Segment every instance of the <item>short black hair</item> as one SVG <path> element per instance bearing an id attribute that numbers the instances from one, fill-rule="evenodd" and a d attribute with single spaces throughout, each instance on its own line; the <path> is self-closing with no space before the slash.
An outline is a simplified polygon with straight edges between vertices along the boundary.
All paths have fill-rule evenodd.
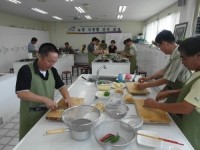
<path id="1" fill-rule="evenodd" d="M 31 42 L 37 42 L 38 41 L 36 37 L 32 37 Z"/>
<path id="2" fill-rule="evenodd" d="M 129 38 L 125 41 L 128 42 L 134 42 Z"/>
<path id="3" fill-rule="evenodd" d="M 115 40 L 110 40 L 112 41 L 110 42 L 115 44 Z"/>
<path id="4" fill-rule="evenodd" d="M 178 48 L 179 51 L 184 53 L 185 55 L 189 56 L 193 56 L 198 53 L 200 52 L 200 36 L 195 36 L 197 37 L 191 37 L 187 39 L 180 43 L 180 44 Z"/>
<path id="5" fill-rule="evenodd" d="M 124 39 L 123 44 L 126 45 L 127 41 L 126 39 L 125 41 Z"/>
<path id="6" fill-rule="evenodd" d="M 55 45 L 51 43 L 43 43 L 39 48 L 38 53 L 42 56 L 48 56 L 49 53 L 52 52 L 59 54 L 59 52 Z"/>
<path id="7" fill-rule="evenodd" d="M 155 39 L 155 42 L 159 44 L 160 44 L 164 41 L 168 42 L 169 43 L 174 43 L 175 42 L 175 38 L 171 31 L 167 30 L 163 30 L 159 33 L 158 33 Z"/>
<path id="8" fill-rule="evenodd" d="M 69 43 L 67 42 L 65 42 L 65 45 L 69 45 Z"/>
<path id="9" fill-rule="evenodd" d="M 101 43 L 105 43 L 105 40 L 101 40 Z"/>
<path id="10" fill-rule="evenodd" d="M 93 37 L 92 40 L 92 42 L 99 40 L 95 37 Z"/>

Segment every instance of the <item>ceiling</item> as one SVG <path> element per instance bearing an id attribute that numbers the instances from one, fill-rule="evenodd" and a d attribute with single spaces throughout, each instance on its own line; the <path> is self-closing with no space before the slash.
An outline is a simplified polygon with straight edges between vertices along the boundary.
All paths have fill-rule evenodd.
<path id="1" fill-rule="evenodd" d="M 81 21 L 88 21 L 83 15 L 87 14 L 91 16 L 93 21 L 117 21 L 118 9 L 119 5 L 126 5 L 127 7 L 126 12 L 122 13 L 124 16 L 122 20 L 125 21 L 143 21 L 156 14 L 162 10 L 175 3 L 178 0 L 75 0 L 72 2 L 67 2 L 64 0 L 18 0 L 23 3 L 17 5 L 6 0 L 0 0 L 0 12 L 9 14 L 22 17 L 33 19 L 44 21 L 48 21 L 52 22 L 59 21 L 52 18 L 52 16 L 57 16 L 63 18 L 62 22 L 68 22 L 76 20 Z M 81 6 L 85 10 L 85 14 L 81 14 L 80 19 L 76 19 L 77 17 L 77 13 L 73 6 Z M 31 8 L 38 8 L 49 13 L 45 15 L 31 10 Z"/>

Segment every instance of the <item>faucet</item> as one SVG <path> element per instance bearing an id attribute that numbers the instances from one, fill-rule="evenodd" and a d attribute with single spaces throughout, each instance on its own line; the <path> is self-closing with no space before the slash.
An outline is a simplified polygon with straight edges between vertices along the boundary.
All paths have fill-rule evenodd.
<path id="1" fill-rule="evenodd" d="M 105 64 L 104 64 L 98 68 L 96 73 L 97 75 L 97 82 L 99 78 L 99 74 L 100 70 L 104 68 L 105 70 L 107 68 Z"/>

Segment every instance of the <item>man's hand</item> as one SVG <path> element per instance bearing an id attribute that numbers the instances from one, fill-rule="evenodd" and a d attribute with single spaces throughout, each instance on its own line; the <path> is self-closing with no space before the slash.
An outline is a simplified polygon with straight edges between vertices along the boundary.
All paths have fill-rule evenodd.
<path id="1" fill-rule="evenodd" d="M 52 110 L 58 109 L 56 108 L 58 107 L 57 103 L 50 99 L 46 99 L 45 101 L 45 105 L 48 106 L 46 107 Z"/>
<path id="2" fill-rule="evenodd" d="M 156 101 L 159 101 L 164 99 L 168 97 L 167 96 L 171 93 L 168 92 L 168 90 L 164 90 L 166 91 L 161 91 L 157 94 L 156 99 Z"/>
<path id="3" fill-rule="evenodd" d="M 147 85 L 146 83 L 139 83 L 135 84 L 136 91 L 137 90 L 143 90 L 147 88 L 146 84 Z"/>
<path id="4" fill-rule="evenodd" d="M 147 98 L 146 100 L 145 98 L 144 105 L 142 106 L 146 107 L 155 108 L 153 109 L 158 109 L 158 105 L 159 103 L 151 98 Z"/>
<path id="5" fill-rule="evenodd" d="M 138 79 L 138 82 L 142 83 L 146 82 L 150 80 L 148 77 L 142 77 Z"/>
<path id="6" fill-rule="evenodd" d="M 68 105 L 68 107 L 71 107 L 72 105 L 72 99 L 73 98 L 69 97 L 64 99 L 65 103 L 69 104 Z"/>

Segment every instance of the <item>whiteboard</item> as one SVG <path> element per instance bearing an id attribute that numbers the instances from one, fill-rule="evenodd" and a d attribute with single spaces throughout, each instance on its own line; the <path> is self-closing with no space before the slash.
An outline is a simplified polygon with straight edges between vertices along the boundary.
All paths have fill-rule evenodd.
<path id="1" fill-rule="evenodd" d="M 18 61 L 18 60 L 27 58 L 28 54 L 28 44 L 31 40 L 32 37 L 36 37 L 38 40 L 37 44 L 36 45 L 36 49 L 38 49 L 41 44 L 47 42 L 49 42 L 49 33 L 46 31 L 34 30 L 30 29 L 18 28 L 12 27 L 0 26 L 0 73 L 8 72 L 10 67 L 11 69 L 13 66 L 13 62 Z"/>
<path id="2" fill-rule="evenodd" d="M 117 48 L 117 51 L 121 51 L 124 50 L 124 43 L 123 45 L 124 40 L 126 40 L 128 38 L 132 39 L 132 34 L 130 33 L 110 33 L 106 34 L 106 42 L 109 47 L 111 40 L 115 40 Z"/>

